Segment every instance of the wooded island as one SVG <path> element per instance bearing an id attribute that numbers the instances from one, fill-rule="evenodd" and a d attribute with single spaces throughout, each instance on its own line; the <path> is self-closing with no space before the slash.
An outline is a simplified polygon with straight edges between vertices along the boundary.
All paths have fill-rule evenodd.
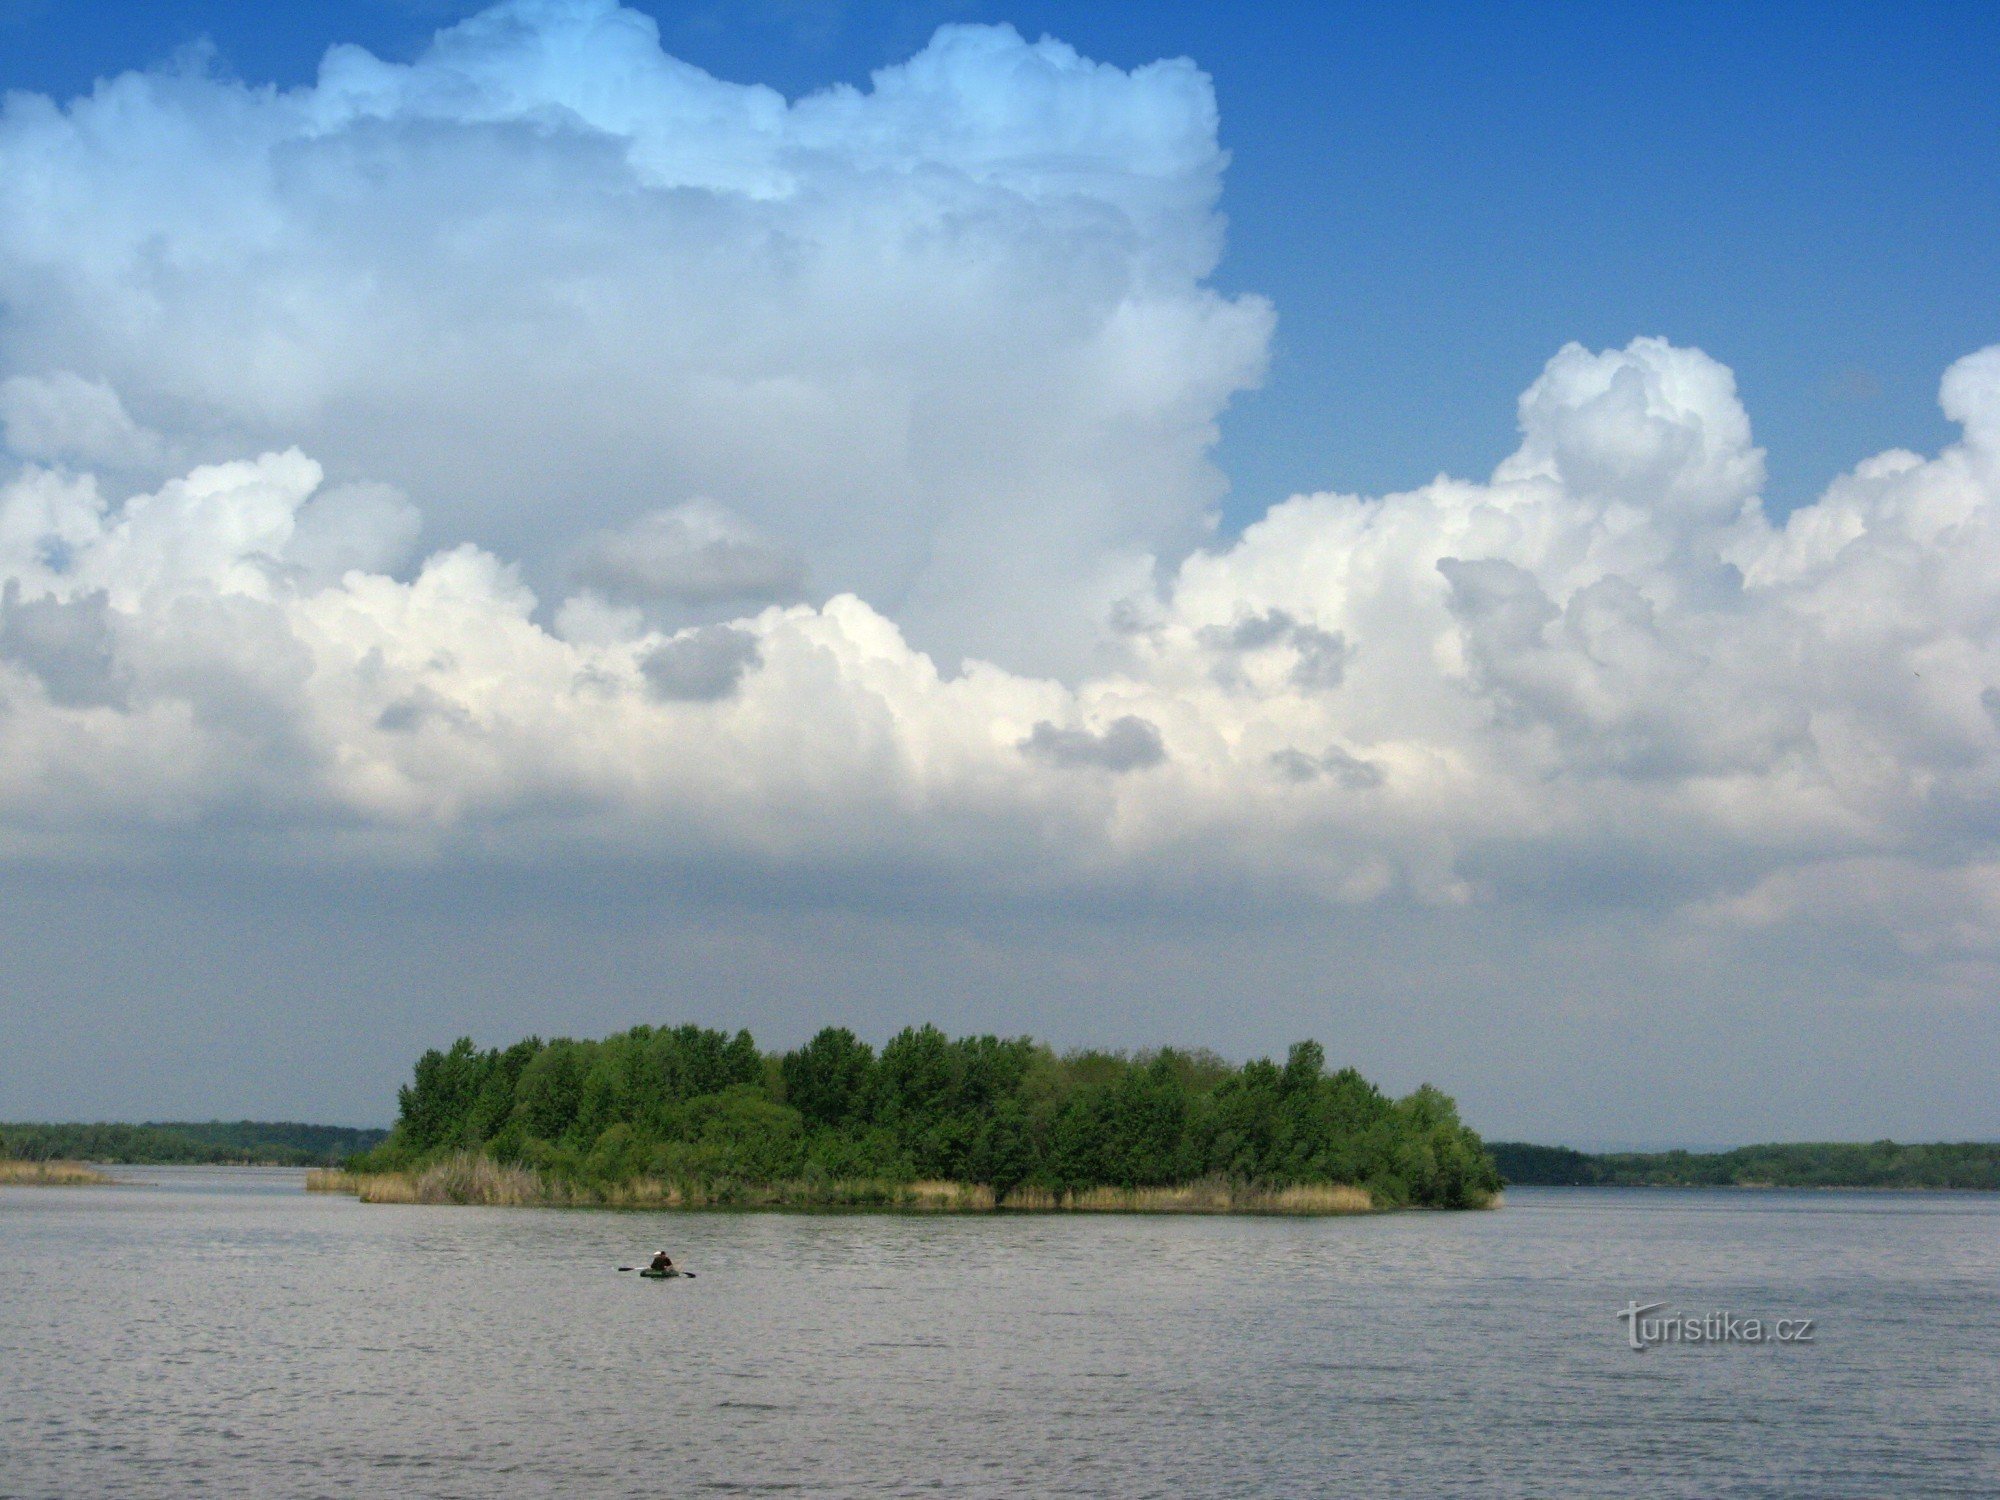
<path id="1" fill-rule="evenodd" d="M 839 1206 L 1305 1212 L 1488 1206 L 1501 1186 L 1493 1163 L 1448 1096 L 1429 1086 L 1392 1100 L 1350 1068 L 1329 1072 L 1316 1042 L 1295 1044 L 1282 1064 L 1260 1059 L 1237 1067 L 1205 1051 L 1058 1052 L 1029 1038 L 949 1037 L 933 1026 L 904 1029 L 877 1052 L 847 1029 L 827 1028 L 794 1052 L 764 1054 L 749 1035 L 689 1027 L 635 1029 L 597 1041 L 531 1039 L 485 1051 L 466 1039 L 421 1057 L 388 1140 L 314 1184 L 380 1200 L 691 1206 Z"/>

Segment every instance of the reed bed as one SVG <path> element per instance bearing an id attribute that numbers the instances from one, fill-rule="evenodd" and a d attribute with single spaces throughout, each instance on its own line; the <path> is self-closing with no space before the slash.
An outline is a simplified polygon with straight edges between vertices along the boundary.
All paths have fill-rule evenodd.
<path id="1" fill-rule="evenodd" d="M 1268 1190 L 1215 1178 L 1177 1187 L 1097 1188 L 1060 1194 L 1023 1186 L 999 1198 L 989 1185 L 946 1180 L 802 1179 L 771 1182 L 674 1182 L 646 1176 L 600 1185 L 573 1183 L 522 1166 L 501 1164 L 475 1154 L 459 1153 L 417 1172 L 358 1173 L 327 1169 L 308 1173 L 307 1190 L 351 1193 L 367 1203 L 624 1208 L 629 1209 L 872 1209 L 926 1213 L 1047 1212 L 1329 1215 L 1374 1212 L 1375 1205 L 1367 1189 L 1343 1185 L 1307 1185 Z"/>
<path id="2" fill-rule="evenodd" d="M 943 1212 L 992 1210 L 995 1206 L 993 1190 L 985 1185 L 942 1181 L 895 1182 L 870 1179 L 802 1179 L 767 1183 L 719 1182 L 671 1182 L 649 1176 L 597 1185 L 570 1183 L 524 1167 L 503 1165 L 475 1155 L 461 1153 L 417 1172 L 356 1173 L 343 1170 L 321 1170 L 308 1173 L 307 1190 L 350 1193 L 367 1203 L 633 1208 L 637 1209 L 766 1208 L 877 1208 Z"/>
<path id="3" fill-rule="evenodd" d="M 414 1174 L 402 1172 L 326 1174 L 350 1179 L 355 1194 L 362 1202 L 381 1203 L 513 1206 L 561 1206 L 577 1200 L 573 1191 L 528 1168 L 495 1162 L 481 1155 L 460 1152 Z M 330 1181 L 323 1190 L 338 1191 L 347 1190 Z"/>
<path id="4" fill-rule="evenodd" d="M 73 1161 L 33 1161 L 5 1159 L 0 1161 L 0 1185 L 59 1186 L 109 1185 L 115 1181 L 112 1177 L 84 1163 Z"/>
<path id="5" fill-rule="evenodd" d="M 414 1204 L 422 1201 L 417 1194 L 415 1176 L 398 1171 L 363 1175 L 357 1179 L 355 1194 L 364 1203 Z"/>
<path id="6" fill-rule="evenodd" d="M 1023 1187 L 1006 1196 L 1004 1207 L 1010 1210 L 1068 1212 L 1327 1215 L 1372 1212 L 1376 1206 L 1366 1188 L 1338 1184 L 1304 1185 L 1271 1189 L 1213 1179 L 1178 1186 L 1125 1188 L 1105 1186 L 1059 1194 L 1040 1188 Z"/>
<path id="7" fill-rule="evenodd" d="M 991 1211 L 997 1206 L 994 1191 L 989 1185 L 945 1180 L 921 1180 L 905 1185 L 906 1197 L 898 1206 L 925 1211 L 950 1212 L 978 1212 Z"/>

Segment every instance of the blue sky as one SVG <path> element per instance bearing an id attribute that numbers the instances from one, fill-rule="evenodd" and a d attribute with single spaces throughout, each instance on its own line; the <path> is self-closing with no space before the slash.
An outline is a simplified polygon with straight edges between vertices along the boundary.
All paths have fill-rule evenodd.
<path id="1" fill-rule="evenodd" d="M 1238 525 L 1289 493 L 1326 487 L 1373 493 L 1422 483 L 1439 470 L 1479 477 L 1514 444 L 1512 398 L 1564 341 L 1602 348 L 1647 333 L 1703 348 L 1732 367 L 1770 459 L 1769 507 L 1788 511 L 1862 456 L 1899 445 L 1931 451 L 1949 435 L 1935 396 L 1944 366 L 2000 335 L 1999 8 L 1984 4 L 1300 5 L 829 4 L 647 4 L 667 49 L 728 80 L 766 82 L 793 96 L 902 60 L 947 20 L 1007 21 L 1123 67 L 1186 54 L 1214 76 L 1230 163 L 1223 202 L 1231 238 L 1216 284 L 1271 296 L 1280 315 L 1268 384 L 1227 412 L 1219 458 L 1235 487 L 1226 514 Z M 308 82 L 330 42 L 353 40 L 390 59 L 413 56 L 436 27 L 480 8 L 460 0 L 381 0 L 279 7 L 228 0 L 0 0 L 0 84 L 64 96 L 205 36 L 245 81 Z"/>
<path id="2" fill-rule="evenodd" d="M 1394 1090 L 1438 1082 L 1492 1135 L 1594 1142 L 2000 1134 L 2000 437 L 2000 11 L 1970 6 L 645 5 L 575 0 L 296 5 L 0 3 L 0 949 L 21 1008 L 0 1051 L 0 1116 L 381 1118 L 422 1047 L 689 1019 L 789 1045 L 832 1023 L 880 1038 L 911 1022 L 1116 1047 L 1176 1042 L 1254 1056 L 1308 1035 Z"/>

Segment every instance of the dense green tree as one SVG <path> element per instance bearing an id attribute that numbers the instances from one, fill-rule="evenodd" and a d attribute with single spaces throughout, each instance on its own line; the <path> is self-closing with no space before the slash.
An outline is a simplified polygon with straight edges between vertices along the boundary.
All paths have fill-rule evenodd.
<path id="1" fill-rule="evenodd" d="M 876 1053 L 849 1030 L 829 1027 L 782 1057 L 762 1056 L 750 1035 L 688 1026 L 637 1029 L 595 1041 L 530 1039 L 483 1054 L 468 1039 L 424 1055 L 400 1097 L 399 1125 L 371 1162 L 409 1166 L 466 1148 L 600 1185 L 645 1175 L 698 1183 L 907 1181 L 932 1177 L 986 1183 L 1002 1195 L 1030 1185 L 1063 1194 L 1103 1186 L 1137 1189 L 1212 1178 L 1272 1189 L 1303 1183 L 1355 1183 L 1386 1203 L 1467 1204 L 1482 1201 L 1498 1184 L 1491 1162 L 1448 1098 L 1428 1087 L 1391 1102 L 1351 1068 L 1328 1075 L 1323 1050 L 1310 1040 L 1291 1047 L 1282 1066 L 1261 1058 L 1235 1068 L 1210 1054 L 1165 1049 L 1144 1055 L 1082 1050 L 1061 1056 L 1027 1038 L 949 1037 L 933 1026 L 905 1028 Z"/>
<path id="2" fill-rule="evenodd" d="M 812 1126 L 846 1127 L 865 1117 L 870 1102 L 875 1062 L 873 1050 L 844 1027 L 820 1030 L 804 1047 L 783 1056 L 781 1068 L 785 1099 Z"/>
<path id="3" fill-rule="evenodd" d="M 1199 1174 L 1198 1164 L 1185 1159 L 1184 1147 L 1189 1108 L 1185 1089 L 1172 1053 L 1161 1053 L 1145 1066 L 1127 1069 L 1111 1087 L 1104 1105 L 1105 1140 L 1100 1148 L 1103 1179 L 1120 1186 L 1152 1186 L 1182 1181 Z"/>
<path id="4" fill-rule="evenodd" d="M 413 1148 L 422 1151 L 448 1144 L 462 1144 L 461 1131 L 469 1120 L 485 1075 L 486 1062 L 470 1038 L 461 1037 L 445 1051 L 429 1050 L 418 1061 L 413 1082 L 399 1091 L 400 1127 Z"/>
<path id="5" fill-rule="evenodd" d="M 1069 1094 L 1054 1117 L 1044 1160 L 1036 1176 L 1047 1186 L 1059 1192 L 1076 1191 L 1111 1181 L 1115 1168 L 1111 1158 L 1111 1086 L 1103 1083 L 1085 1083 Z"/>
<path id="6" fill-rule="evenodd" d="M 471 1142 L 498 1146 L 497 1154 L 508 1160 L 518 1152 L 519 1130 L 510 1131 L 521 1074 L 544 1046 L 540 1038 L 528 1038 L 503 1050 L 486 1054 L 484 1076 L 470 1112 L 469 1133 Z"/>
<path id="7" fill-rule="evenodd" d="M 1009 1096 L 998 1101 L 984 1123 L 975 1151 L 969 1174 L 973 1180 L 986 1182 L 1002 1197 L 1028 1182 L 1033 1176 L 1036 1164 L 1028 1114 L 1019 1100 Z"/>
<path id="8" fill-rule="evenodd" d="M 1243 1181 L 1270 1181 L 1278 1161 L 1281 1130 L 1279 1071 L 1266 1059 L 1257 1059 L 1248 1063 L 1235 1075 L 1224 1079 L 1214 1092 L 1214 1134 L 1206 1157 L 1209 1171 Z"/>
<path id="9" fill-rule="evenodd" d="M 553 1143 L 565 1136 L 576 1119 L 582 1100 L 582 1058 L 588 1045 L 558 1038 L 539 1051 L 525 1066 L 517 1087 L 514 1115 L 527 1137 Z"/>

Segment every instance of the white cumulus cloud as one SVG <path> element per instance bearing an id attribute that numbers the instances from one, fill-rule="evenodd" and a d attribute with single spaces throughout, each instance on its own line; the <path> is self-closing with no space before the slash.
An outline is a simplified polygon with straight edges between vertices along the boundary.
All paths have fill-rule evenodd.
<path id="1" fill-rule="evenodd" d="M 1196 547 L 1219 481 L 1205 460 L 1220 408 L 1259 372 L 1269 310 L 1204 287 L 1219 248 L 1214 100 L 1190 63 L 1118 71 L 1004 29 L 952 28 L 870 85 L 797 99 L 713 79 L 662 54 L 648 20 L 597 0 L 514 0 L 448 31 L 408 66 L 336 48 L 311 87 L 275 93 L 192 69 L 122 76 L 68 107 L 16 95 L 0 118 L 0 411 L 14 463 L 0 487 L 0 853 L 92 859 L 191 839 L 309 861 L 617 857 L 821 876 L 895 870 L 980 897 L 1110 888 L 1295 902 L 1660 904 L 1746 931 L 1816 910 L 1866 913 L 1914 951 L 1992 951 L 2000 780 L 2000 350 L 1972 354 L 1944 375 L 1942 403 L 1963 437 L 1938 455 L 1880 454 L 1779 523 L 1762 511 L 1763 457 L 1725 365 L 1657 338 L 1557 353 L 1520 402 L 1521 446 L 1483 480 L 1445 478 L 1400 495 L 1298 495 L 1230 541 Z M 1918 919 L 1917 888 L 1949 898 L 1950 920 Z"/>
<path id="2" fill-rule="evenodd" d="M 113 506 L 88 476 L 31 468 L 1 492 L 0 825 L 20 850 L 117 828 L 127 840 L 246 819 L 351 858 L 397 849 L 593 850 L 825 872 L 895 861 L 983 892 L 1131 883 L 1193 891 L 1217 879 L 1279 899 L 1674 903 L 1753 925 L 1827 889 L 1852 906 L 1897 866 L 1935 870 L 1940 889 L 1983 891 L 2000 850 L 2000 542 L 1986 353 L 1955 366 L 1944 387 L 1967 437 L 1932 460 L 1896 453 L 1861 465 L 1818 502 L 1772 525 L 1747 489 L 1759 461 L 1726 371 L 1700 353 L 1642 339 L 1617 352 L 1561 351 L 1524 403 L 1524 445 L 1485 484 L 1448 480 L 1386 498 L 1304 495 L 1279 506 L 1232 544 L 1196 554 L 1128 615 L 1122 664 L 1071 684 L 979 663 L 947 672 L 879 609 L 851 594 L 675 631 L 626 615 L 592 632 L 552 633 L 514 568 L 470 545 L 434 553 L 409 576 L 301 566 L 297 549 L 325 545 L 307 521 L 343 495 L 298 451 L 206 467 Z M 1907 925 L 1908 902 L 1883 901 L 1883 920 Z M 1971 903 L 1953 941 L 1991 907 Z M 1565 887 L 1559 874 L 1613 872 Z"/>
<path id="3" fill-rule="evenodd" d="M 789 102 L 769 88 L 720 81 L 662 52 L 653 22 L 608 0 L 510 0 L 445 31 L 409 65 L 336 46 L 310 86 L 279 92 L 210 72 L 201 59 L 113 78 L 71 104 L 16 93 L 0 109 L 0 356 L 13 450 L 26 459 L 145 457 L 151 429 L 193 460 L 302 446 L 337 480 L 390 483 L 420 503 L 436 541 L 470 540 L 505 552 L 548 588 L 581 535 L 623 529 L 699 499 L 739 518 L 828 592 L 857 591 L 892 608 L 926 644 L 1029 664 L 1073 664 L 1106 603 L 1198 539 L 1223 481 L 1206 460 L 1218 412 L 1261 373 L 1271 319 L 1266 304 L 1203 285 L 1221 250 L 1215 104 L 1207 78 L 1186 60 L 1121 71 L 1003 27 L 946 27 L 921 54 L 872 78 Z"/>

